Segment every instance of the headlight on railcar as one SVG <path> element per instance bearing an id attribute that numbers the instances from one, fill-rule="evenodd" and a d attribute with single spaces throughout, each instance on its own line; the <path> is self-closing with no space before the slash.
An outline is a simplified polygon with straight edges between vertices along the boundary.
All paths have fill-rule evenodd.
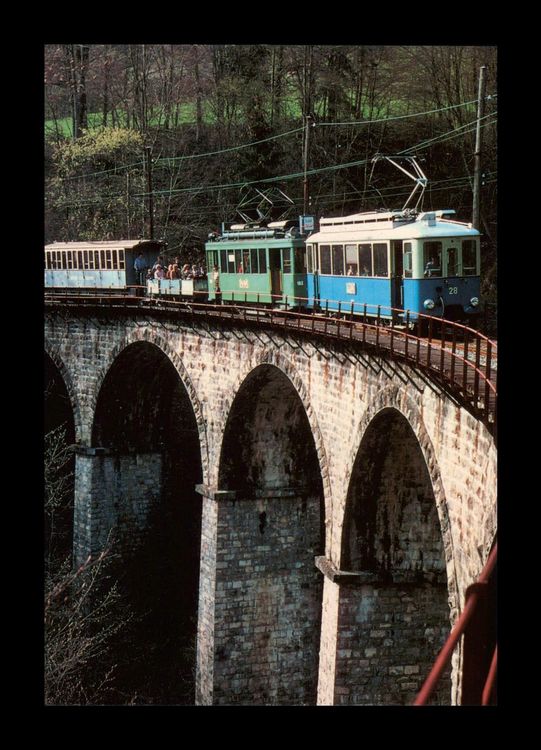
<path id="1" fill-rule="evenodd" d="M 470 300 L 470 305 L 473 307 L 477 307 L 479 304 L 479 299 L 476 297 L 472 297 Z"/>
<path id="2" fill-rule="evenodd" d="M 435 306 L 435 302 L 431 299 L 426 299 L 423 304 L 424 308 L 428 310 L 432 310 Z"/>

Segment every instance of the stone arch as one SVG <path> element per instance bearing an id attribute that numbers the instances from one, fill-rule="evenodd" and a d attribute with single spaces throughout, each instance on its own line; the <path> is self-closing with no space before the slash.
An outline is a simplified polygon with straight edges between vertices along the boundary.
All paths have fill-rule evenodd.
<path id="1" fill-rule="evenodd" d="M 377 414 L 387 408 L 395 409 L 406 419 L 416 438 L 423 455 L 431 482 L 438 515 L 444 548 L 451 622 L 454 623 L 459 613 L 459 600 L 456 567 L 450 521 L 444 487 L 434 448 L 417 403 L 401 386 L 389 385 L 379 391 L 373 400 L 369 403 L 359 424 L 353 444 L 354 448 L 349 458 L 346 475 L 347 479 L 346 487 L 349 486 L 360 446 L 367 429 Z M 337 527 L 336 548 L 342 553 L 341 544 L 346 506 L 346 498 L 339 514 L 340 521 Z"/>
<path id="2" fill-rule="evenodd" d="M 450 609 L 457 606 L 454 562 L 447 507 L 436 457 L 420 413 L 410 396 L 394 385 L 381 390 L 366 410 L 359 426 L 355 454 L 350 457 L 348 493 L 341 517 L 340 566 L 350 577 L 340 581 L 338 600 L 338 619 L 335 694 L 341 704 L 396 704 L 411 703 L 450 630 Z M 434 700 L 445 704 L 457 696 L 456 658 L 453 687 L 448 670 L 440 680 Z"/>
<path id="3" fill-rule="evenodd" d="M 203 482 L 208 482 L 209 466 L 209 454 L 206 424 L 203 405 L 199 397 L 188 372 L 180 356 L 170 345 L 166 338 L 162 335 L 152 326 L 137 326 L 127 330 L 126 334 L 119 343 L 112 347 L 104 364 L 96 373 L 96 384 L 93 390 L 90 408 L 93 424 L 95 416 L 97 401 L 104 381 L 111 367 L 121 353 L 129 346 L 134 343 L 141 342 L 152 344 L 162 351 L 172 364 L 176 371 L 185 389 L 193 410 L 197 426 L 201 451 L 201 461 L 203 473 Z"/>
<path id="4" fill-rule="evenodd" d="M 206 456 L 206 446 L 202 449 L 200 439 L 205 433 L 201 405 L 179 357 L 162 337 L 142 328 L 129 330 L 119 343 L 108 351 L 107 366 L 102 366 L 95 381 L 96 392 L 93 400 L 92 449 L 78 458 L 90 480 L 90 497 L 81 495 L 81 517 L 86 506 L 91 503 L 93 550 L 99 549 L 112 531 L 116 556 L 114 572 L 120 590 L 134 613 L 124 643 L 117 644 L 124 666 L 116 675 L 114 687 L 148 696 L 148 702 L 183 704 L 193 703 L 196 632 L 201 534 L 201 501 L 194 488 L 204 480 L 202 458 Z"/>
<path id="5" fill-rule="evenodd" d="M 57 369 L 64 383 L 70 402 L 73 417 L 76 443 L 82 442 L 84 432 L 81 406 L 77 389 L 70 370 L 65 364 L 61 354 L 58 349 L 54 346 L 45 337 L 44 348 L 45 354 L 49 357 Z"/>
<path id="6" fill-rule="evenodd" d="M 272 365 L 281 371 L 291 382 L 303 406 L 314 440 L 319 465 L 319 469 L 323 484 L 325 512 L 325 528 L 330 527 L 330 520 L 332 516 L 332 489 L 330 481 L 330 471 L 323 438 L 314 409 L 311 404 L 309 395 L 303 380 L 292 362 L 278 349 L 267 347 L 259 351 L 250 363 L 249 367 L 238 375 L 231 391 L 232 395 L 224 399 L 223 417 L 218 425 L 217 433 L 223 435 L 233 403 L 243 384 L 254 370 L 261 365 Z M 217 449 L 217 457 L 221 456 L 222 444 Z M 219 459 L 215 465 L 219 466 Z M 218 478 L 216 473 L 216 483 Z"/>
<path id="7" fill-rule="evenodd" d="M 307 411 L 294 382 L 301 383 L 290 366 L 287 373 L 278 365 L 276 355 L 267 351 L 258 356 L 258 364 L 244 376 L 229 410 L 221 447 L 218 477 L 219 494 L 217 511 L 216 604 L 214 651 L 220 655 L 214 666 L 214 702 L 268 705 L 310 705 L 316 702 L 321 612 L 322 582 L 313 560 L 324 551 L 324 492 L 317 449 Z M 229 626 L 230 612 L 234 612 L 239 631 Z M 252 645 L 248 655 L 244 651 L 247 641 Z"/>

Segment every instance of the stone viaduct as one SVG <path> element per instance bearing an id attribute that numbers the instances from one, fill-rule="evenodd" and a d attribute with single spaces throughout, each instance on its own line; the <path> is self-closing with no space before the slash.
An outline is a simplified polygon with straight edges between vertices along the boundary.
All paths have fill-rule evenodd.
<path id="1" fill-rule="evenodd" d="M 178 625 L 197 633 L 193 664 L 195 704 L 204 705 L 403 705 L 411 703 L 464 604 L 465 590 L 481 572 L 496 535 L 496 445 L 488 429 L 421 371 L 359 350 L 354 354 L 330 343 L 324 345 L 262 327 L 252 331 L 237 324 L 211 326 L 197 320 L 62 310 L 51 308 L 45 312 L 45 367 L 65 389 L 71 409 L 76 444 L 73 543 L 75 565 L 102 549 L 113 530 L 128 561 L 135 558 L 154 534 L 154 554 L 169 563 L 167 598 L 182 610 Z M 435 698 L 441 704 L 460 704 L 460 653 Z"/>

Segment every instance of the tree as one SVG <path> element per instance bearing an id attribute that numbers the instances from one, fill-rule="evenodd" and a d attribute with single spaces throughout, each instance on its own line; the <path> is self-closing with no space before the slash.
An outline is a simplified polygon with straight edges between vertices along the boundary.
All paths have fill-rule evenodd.
<path id="1" fill-rule="evenodd" d="M 132 617 L 111 575 L 116 555 L 113 541 L 96 557 L 87 559 L 77 570 L 72 570 L 71 555 L 63 556 L 66 545 L 62 535 L 72 537 L 65 525 L 59 522 L 72 496 L 72 476 L 66 469 L 70 463 L 70 452 L 65 440 L 65 427 L 61 425 L 45 435 L 44 468 L 45 490 L 45 522 L 46 538 L 44 622 L 45 641 L 44 668 L 45 703 L 50 705 L 98 704 L 111 702 L 116 666 L 114 658 L 115 636 L 125 631 Z"/>

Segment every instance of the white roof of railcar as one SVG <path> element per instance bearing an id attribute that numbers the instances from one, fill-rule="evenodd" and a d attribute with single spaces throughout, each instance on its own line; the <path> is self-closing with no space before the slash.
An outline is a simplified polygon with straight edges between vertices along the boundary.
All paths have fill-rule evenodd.
<path id="1" fill-rule="evenodd" d="M 449 214 L 451 211 L 426 212 L 418 215 L 415 219 L 404 217 L 400 212 L 366 213 L 320 220 L 320 228 L 318 232 L 312 234 L 307 238 L 307 242 L 358 242 L 364 240 L 378 240 L 426 238 L 468 236 L 473 237 L 481 234 L 469 224 L 441 218 L 441 214 Z"/>
<path id="2" fill-rule="evenodd" d="M 115 249 L 132 249 L 140 245 L 147 244 L 165 244 L 163 240 L 135 239 L 137 240 L 98 241 L 66 242 L 55 242 L 45 246 L 45 250 L 78 250 Z"/>

